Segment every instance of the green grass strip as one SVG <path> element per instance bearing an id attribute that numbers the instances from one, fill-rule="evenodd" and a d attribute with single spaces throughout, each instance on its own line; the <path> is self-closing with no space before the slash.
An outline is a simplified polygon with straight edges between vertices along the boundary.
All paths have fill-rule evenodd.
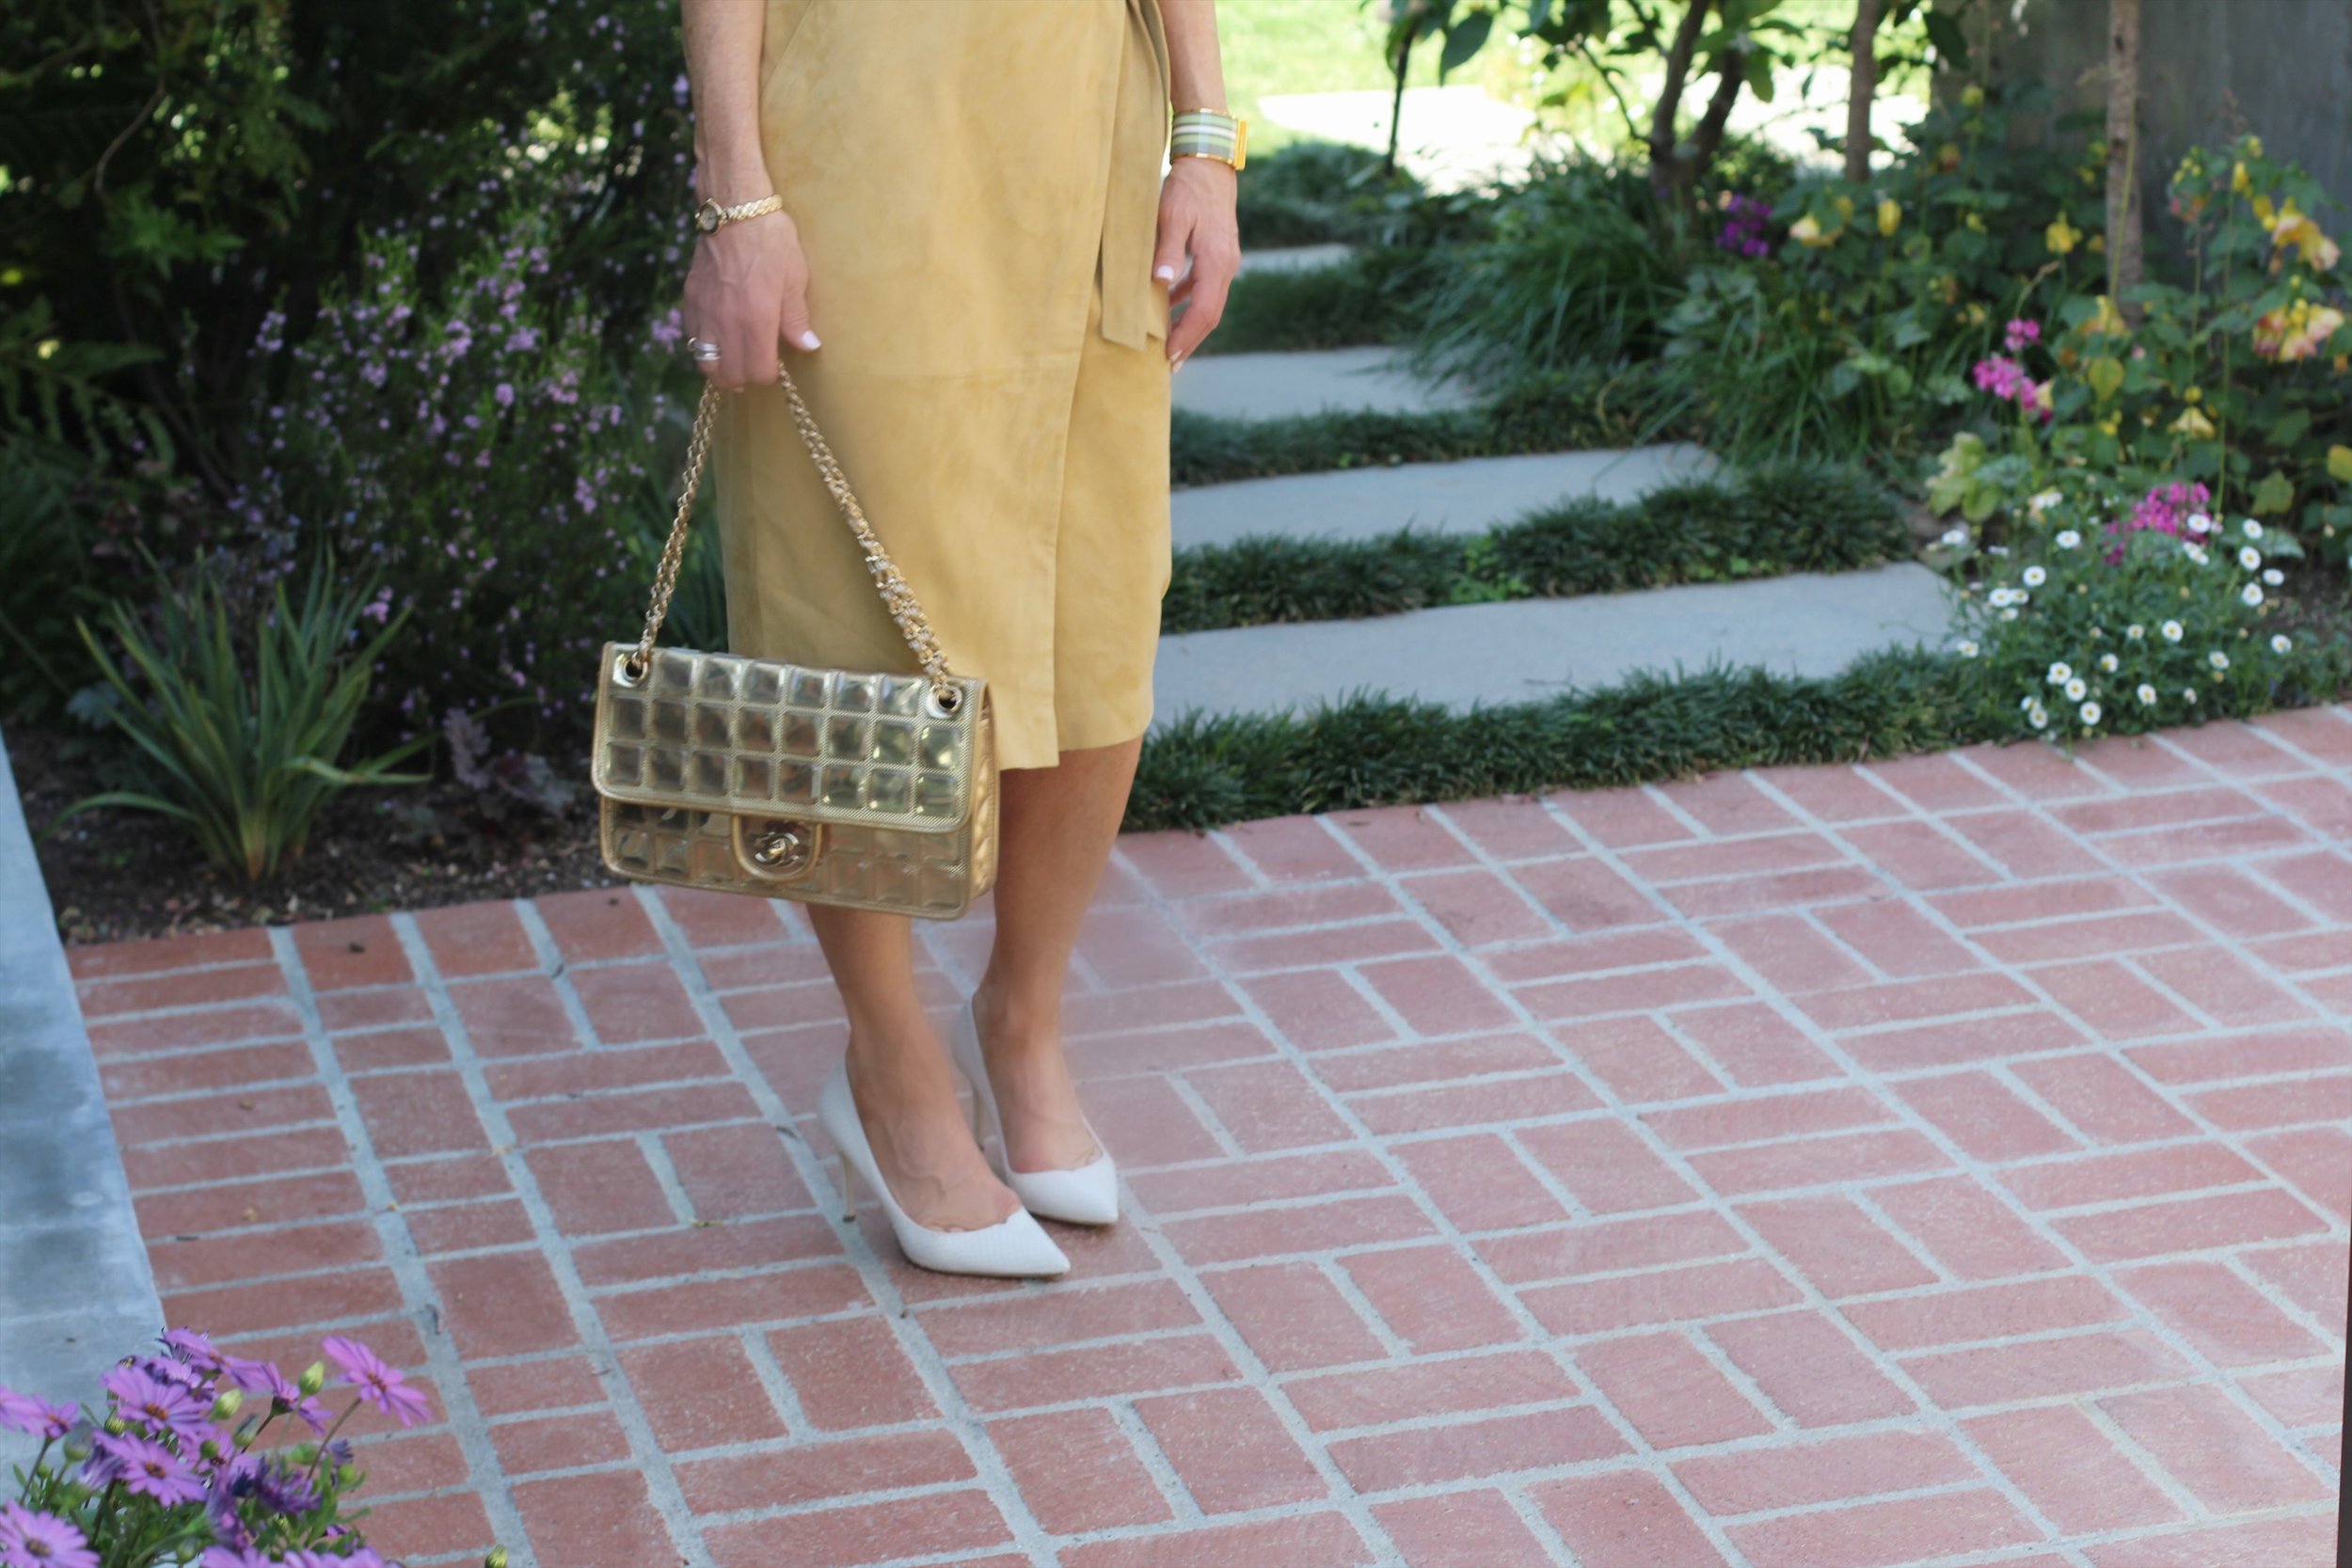
<path id="1" fill-rule="evenodd" d="M 1202 355 L 1304 351 L 1403 342 L 1411 339 L 1418 326 L 1416 279 L 1427 264 L 1424 256 L 1393 245 L 1359 249 L 1345 260 L 1320 266 L 1294 269 L 1255 268 L 1242 272 L 1233 281 L 1218 324 L 1198 351 Z"/>
<path id="2" fill-rule="evenodd" d="M 1203 829 L 1238 821 L 1381 804 L 1427 802 L 1552 789 L 1618 786 L 1748 767 L 1857 761 L 1969 743 L 1994 734 L 1977 704 L 1951 678 L 1952 655 L 1898 649 L 1866 657 L 1833 677 L 1804 678 L 1717 667 L 1686 675 L 1642 673 L 1615 687 L 1458 713 L 1432 702 L 1355 696 L 1302 716 L 1185 716 L 1146 740 L 1123 826 L 1126 830 Z"/>
<path id="3" fill-rule="evenodd" d="M 1170 477 L 1173 484 L 1187 485 L 1411 462 L 1624 447 L 1674 435 L 1655 415 L 1650 375 L 1643 366 L 1624 370 L 1581 367 L 1518 386 L 1480 407 L 1421 413 L 1331 411 L 1269 420 L 1228 419 L 1177 409 L 1171 420 Z"/>
<path id="4" fill-rule="evenodd" d="M 1547 509 L 1486 533 L 1445 535 L 1405 531 L 1367 540 L 1341 541 L 1264 536 L 1177 551 L 1162 621 L 1165 634 L 1259 625 L 1362 618 L 1445 605 L 1626 591 L 1674 584 L 1857 569 L 1910 555 L 1910 540 L 1887 491 L 1851 469 L 1787 464 L 1753 472 L 1737 482 L 1692 481 L 1662 486 L 1631 504 L 1584 499 Z"/>

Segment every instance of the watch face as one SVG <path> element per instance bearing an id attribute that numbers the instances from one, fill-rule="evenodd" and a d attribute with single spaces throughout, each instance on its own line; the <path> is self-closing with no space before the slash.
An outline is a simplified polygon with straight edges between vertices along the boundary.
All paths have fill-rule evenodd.
<path id="1" fill-rule="evenodd" d="M 721 224 L 722 213 L 715 200 L 705 201 L 696 211 L 693 221 L 700 230 L 707 233 L 714 231 Z"/>

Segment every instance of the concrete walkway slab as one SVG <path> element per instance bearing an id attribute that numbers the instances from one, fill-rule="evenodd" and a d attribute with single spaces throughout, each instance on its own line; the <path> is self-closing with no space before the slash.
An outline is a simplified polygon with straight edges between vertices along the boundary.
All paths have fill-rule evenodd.
<path id="1" fill-rule="evenodd" d="M 1240 273 L 1312 271 L 1344 262 L 1354 252 L 1355 246 L 1343 243 L 1323 244 L 1248 249 L 1243 252 L 1239 269 Z"/>
<path id="2" fill-rule="evenodd" d="M 1706 476 L 1716 465 L 1702 449 L 1683 443 L 1614 451 L 1532 454 L 1312 473 L 1198 486 L 1177 491 L 1172 498 L 1171 533 L 1176 547 L 1223 544 L 1255 533 L 1359 541 L 1408 527 L 1425 532 L 1483 532 L 1538 509 L 1585 498 L 1626 503 L 1667 483 Z"/>
<path id="3" fill-rule="evenodd" d="M 1866 652 L 1941 638 L 1949 621 L 1942 579 L 1922 565 L 1907 562 L 1841 575 L 1804 574 L 1734 583 L 1688 585 L 1625 594 L 1450 607 L 1363 620 L 1256 626 L 1182 634 L 1162 639 L 1154 676 L 1155 729 L 1194 709 L 1214 714 L 1302 710 L 1360 689 L 1440 703 L 1455 709 L 1543 698 L 1573 687 L 1604 687 L 1640 670 L 1698 669 L 1711 660 L 1805 676 L 1831 675 Z"/>
<path id="4" fill-rule="evenodd" d="M 430 1387 L 436 1418 L 405 1434 L 359 1424 L 371 1541 L 421 1568 L 474 1562 L 501 1535 L 517 1568 L 1536 1568 L 1543 1564 L 2324 1564 L 2333 1560 L 2352 1162 L 2351 712 L 2335 707 L 2056 752 L 1983 747 L 1883 764 L 1734 772 L 1657 787 L 1346 813 L 1124 839 L 1085 928 L 1064 1022 L 1089 1114 L 1121 1164 L 1126 1213 L 1104 1231 L 1054 1227 L 1074 1268 L 1050 1284 L 959 1279 L 906 1267 L 867 1194 L 845 1225 L 814 1106 L 847 1029 L 803 912 L 761 899 L 604 889 L 74 955 L 172 1317 L 298 1367 L 323 1329 L 365 1338 Z M 921 991 L 942 1025 L 986 959 L 987 908 L 961 923 L 915 923 Z"/>
<path id="5" fill-rule="evenodd" d="M 1233 419 L 1264 420 L 1332 410 L 1416 413 L 1473 406 L 1479 400 L 1466 388 L 1422 381 L 1396 366 L 1392 348 L 1375 345 L 1327 350 L 1195 356 L 1176 374 L 1172 388 L 1173 406 L 1193 413 Z"/>
<path id="6" fill-rule="evenodd" d="M 54 1401 L 87 1402 L 98 1393 L 97 1378 L 123 1355 L 152 1345 L 165 1323 L 98 1072 L 4 745 L 0 747 L 0 1385 Z"/>

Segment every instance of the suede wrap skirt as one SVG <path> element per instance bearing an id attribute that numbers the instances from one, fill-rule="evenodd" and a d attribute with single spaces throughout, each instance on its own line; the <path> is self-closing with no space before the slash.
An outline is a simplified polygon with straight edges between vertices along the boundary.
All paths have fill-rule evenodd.
<path id="1" fill-rule="evenodd" d="M 819 350 L 785 349 L 786 361 L 872 524 L 921 602 L 953 672 L 988 680 L 1000 768 L 1053 766 L 1059 752 L 1131 739 L 1148 727 L 1161 600 L 1169 581 L 1167 290 L 1150 276 L 1168 105 L 1168 53 L 1156 0 L 765 0 L 759 121 L 767 167 L 799 231 L 810 266 L 809 307 Z M 859 547 L 817 475 L 778 388 L 741 390 L 727 400 L 712 450 L 732 651 L 796 662 L 880 671 L 917 668 L 876 594 Z"/>

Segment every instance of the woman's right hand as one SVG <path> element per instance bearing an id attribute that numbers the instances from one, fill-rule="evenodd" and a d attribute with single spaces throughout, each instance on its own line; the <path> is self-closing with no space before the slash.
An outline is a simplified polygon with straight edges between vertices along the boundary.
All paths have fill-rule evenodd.
<path id="1" fill-rule="evenodd" d="M 699 236 L 685 285 L 683 319 L 690 337 L 719 345 L 719 358 L 696 361 L 706 380 L 723 388 L 770 383 L 777 379 L 780 343 L 813 351 L 819 346 L 807 309 L 808 266 L 793 220 L 786 211 L 728 223 Z"/>

